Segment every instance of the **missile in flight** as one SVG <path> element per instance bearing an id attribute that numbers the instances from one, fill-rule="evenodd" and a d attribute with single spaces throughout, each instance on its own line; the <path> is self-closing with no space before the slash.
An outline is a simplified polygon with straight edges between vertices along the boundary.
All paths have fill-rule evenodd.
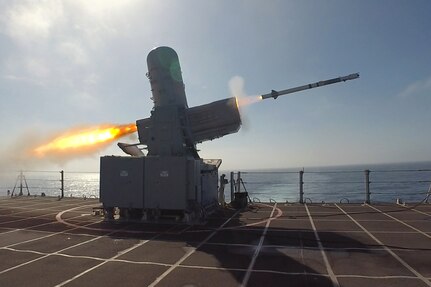
<path id="1" fill-rule="evenodd" d="M 270 93 L 259 96 L 262 100 L 265 99 L 271 98 L 276 99 L 280 96 L 297 92 L 309 89 L 311 89 L 323 86 L 347 81 L 348 80 L 353 80 L 359 78 L 359 73 L 355 73 L 349 75 L 335 78 L 317 82 L 300 86 L 283 90 L 279 91 L 272 90 Z"/>

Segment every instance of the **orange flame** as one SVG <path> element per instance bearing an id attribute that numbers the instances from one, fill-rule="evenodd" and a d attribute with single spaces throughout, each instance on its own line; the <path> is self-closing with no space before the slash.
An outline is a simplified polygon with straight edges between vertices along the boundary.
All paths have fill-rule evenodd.
<path id="1" fill-rule="evenodd" d="M 237 108 L 247 106 L 258 102 L 262 100 L 262 97 L 260 96 L 240 96 L 242 97 L 237 96 L 235 97 L 236 101 Z"/>
<path id="2" fill-rule="evenodd" d="M 71 151 L 86 150 L 91 149 L 110 142 L 121 137 L 135 132 L 137 128 L 135 124 L 129 124 L 125 125 L 105 125 L 101 127 L 95 127 L 63 134 L 55 138 L 50 142 L 40 146 L 34 149 L 33 152 L 37 157 L 42 157 L 49 153 L 66 153 Z"/>

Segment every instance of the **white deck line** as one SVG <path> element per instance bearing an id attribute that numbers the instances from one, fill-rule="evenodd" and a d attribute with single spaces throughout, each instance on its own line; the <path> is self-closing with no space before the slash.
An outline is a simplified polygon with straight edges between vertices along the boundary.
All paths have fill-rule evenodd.
<path id="1" fill-rule="evenodd" d="M 271 222 L 271 218 L 273 217 L 274 212 L 276 209 L 277 203 L 275 203 L 271 212 L 270 216 L 267 220 L 264 230 L 260 238 L 259 244 L 258 244 L 257 248 L 256 248 L 251 261 L 247 269 L 247 271 L 240 286 L 247 286 L 249 280 L 254 266 L 263 244 L 268 229 Z"/>
<path id="2" fill-rule="evenodd" d="M 344 275 L 337 275 L 337 277 L 342 278 L 355 278 L 374 279 L 411 279 L 418 280 L 420 279 L 414 276 L 399 275 L 379 276 L 358 275 L 352 275 L 346 274 Z"/>
<path id="3" fill-rule="evenodd" d="M 46 216 L 50 216 L 55 215 L 59 212 L 57 211 L 54 212 L 45 214 L 31 217 L 28 217 L 16 216 L 18 218 L 13 220 L 8 221 L 0 222 L 0 227 L 1 229 L 2 225 L 12 223 L 19 222 L 27 220 L 40 219 Z M 15 218 L 15 214 L 11 216 Z M 48 218 L 46 218 L 46 220 L 51 220 Z M 27 210 L 26 212 L 28 212 Z"/>
<path id="4" fill-rule="evenodd" d="M 315 273 L 307 272 L 287 272 L 272 270 L 266 270 L 261 269 L 257 270 L 253 270 L 250 272 L 255 273 L 268 273 L 272 274 L 291 275 L 307 275 L 325 277 L 330 277 L 326 274 Z M 224 271 L 228 271 L 230 272 L 235 271 L 242 272 L 246 272 L 247 270 L 243 268 L 234 268 L 214 267 L 206 266 L 184 265 L 180 265 L 179 268 L 194 269 L 213 270 Z M 416 279 L 418 279 L 415 277 L 411 277 Z"/>
<path id="5" fill-rule="evenodd" d="M 314 221 L 321 222 L 350 222 L 350 220 L 346 219 L 330 219 L 314 218 Z M 359 222 L 363 221 L 378 222 L 391 222 L 391 220 L 387 219 L 382 219 L 366 220 L 362 219 L 357 221 L 359 221 Z M 294 218 L 290 219 L 284 218 L 280 218 L 276 221 L 307 221 L 310 219 L 296 219 Z M 412 222 L 421 221 L 423 220 L 406 220 L 406 222 Z M 426 214 L 426 215 L 431 216 L 431 215 Z"/>
<path id="6" fill-rule="evenodd" d="M 10 248 L 0 248 L 7 250 L 16 252 L 27 253 L 31 253 L 40 255 L 44 255 L 59 256 L 68 258 L 85 259 L 105 262 L 105 261 L 121 263 L 140 265 L 154 265 L 158 266 L 169 267 L 173 266 L 173 264 L 161 263 L 157 262 L 145 261 L 135 261 L 120 259 L 109 259 L 97 257 L 76 255 L 60 254 L 54 254 L 35 251 L 29 250 L 21 250 Z M 377 279 L 411 279 L 420 280 L 415 276 L 400 275 L 378 276 L 364 275 L 350 274 L 341 274 L 335 276 L 338 278 L 354 278 Z M 192 265 L 181 265 L 177 268 L 194 269 L 210 270 L 227 271 L 231 272 L 233 271 L 244 272 L 248 271 L 244 268 L 231 268 L 210 266 Z M 317 273 L 301 272 L 287 272 L 272 270 L 267 270 L 261 269 L 259 270 L 252 270 L 252 273 L 265 273 L 287 275 L 307 275 L 323 277 L 330 277 L 326 274 Z"/>
<path id="7" fill-rule="evenodd" d="M 384 251 L 386 250 L 382 247 L 367 248 L 357 247 L 324 247 L 322 248 L 326 251 L 344 252 L 355 251 Z M 299 249 L 308 250 L 320 250 L 320 248 L 318 247 L 306 246 L 298 247 L 300 246 L 295 246 L 273 245 L 265 245 L 262 247 L 267 248 L 273 248 L 284 249 L 295 250 Z M 415 252 L 419 250 L 416 249 L 392 248 L 392 250 L 411 252 Z M 210 243 L 216 245 L 219 243 Z M 250 247 L 253 245 L 249 245 L 246 247 Z M 229 245 L 232 246 L 236 246 L 234 245 Z"/>
<path id="8" fill-rule="evenodd" d="M 148 287 L 153 287 L 156 285 L 163 279 L 168 275 L 183 262 L 190 256 L 198 249 L 208 241 L 220 230 L 231 220 L 241 211 L 239 210 L 236 212 L 229 218 L 218 228 L 215 230 L 200 243 L 197 247 L 190 250 L 176 262 L 167 270 L 155 279 Z"/>
<path id="9" fill-rule="evenodd" d="M 364 227 L 358 222 L 350 215 L 339 206 L 335 202 L 335 206 L 336 206 L 363 230 L 369 236 L 375 241 L 379 244 L 389 253 L 398 261 L 418 278 L 422 281 L 428 286 L 431 286 L 431 282 L 407 263 L 403 260 L 381 241 L 372 234 Z"/>
<path id="10" fill-rule="evenodd" d="M 345 252 L 354 251 L 385 251 L 384 247 L 376 248 L 346 248 L 342 247 L 338 248 L 334 247 L 324 247 L 325 251 Z M 307 247 L 276 245 L 263 245 L 262 248 L 273 248 L 295 250 L 320 250 L 319 247 Z M 4 247 L 0 247 L 0 250 L 6 250 L 18 252 L 23 253 L 32 253 L 42 255 L 48 255 L 53 253 L 43 252 L 26 249 L 18 249 L 7 246 Z M 249 244 L 241 244 L 219 243 L 206 243 L 206 245 L 217 246 L 242 247 L 246 247 L 253 248 L 257 245 Z M 106 258 L 94 257 L 95 256 L 73 255 L 60 253 L 55 255 L 73 258 L 84 258 L 97 260 L 102 261 L 106 260 Z M 140 261 L 117 259 L 118 262 L 135 263 L 139 264 L 143 263 L 148 264 L 160 264 L 155 262 Z M 395 251 L 414 252 L 419 250 L 412 249 L 391 248 Z M 172 264 L 163 264 L 167 266 L 172 266 Z M 189 242 L 192 244 L 198 242 Z M 70 235 L 76 235 L 75 233 Z M 90 237 L 96 237 L 95 235 Z M 180 266 L 186 266 L 185 264 Z M 246 272 L 246 269 L 242 270 Z"/>
<path id="11" fill-rule="evenodd" d="M 76 258 L 92 260 L 103 261 L 107 261 L 130 264 L 147 265 L 154 265 L 167 267 L 171 267 L 172 264 L 159 263 L 155 262 L 141 261 L 134 261 L 119 259 L 115 259 L 111 260 L 103 258 L 88 256 L 71 255 L 63 254 L 51 254 L 40 252 L 28 250 L 16 250 L 12 248 L 1 248 L 7 250 L 26 253 L 32 253 L 41 255 L 45 255 L 60 256 L 70 258 Z M 345 274 L 341 274 L 336 276 L 339 278 L 354 278 L 377 279 L 413 279 L 418 280 L 418 278 L 414 276 L 373 276 L 363 275 Z M 236 271 L 245 272 L 248 270 L 241 268 L 229 268 L 206 266 L 180 265 L 179 268 L 194 269 L 214 270 L 225 271 Z M 266 273 L 286 275 L 310 275 L 324 277 L 329 277 L 329 275 L 317 273 L 285 272 L 281 271 L 267 270 L 253 270 L 252 273 Z"/>
<path id="12" fill-rule="evenodd" d="M 55 255 L 59 253 L 67 250 L 96 240 L 104 236 L 99 236 L 94 238 L 93 238 L 68 247 L 52 253 L 50 253 L 41 257 L 31 260 L 9 268 L 2 271 L 0 271 L 0 275 L 18 268 L 29 264 L 40 260 L 52 255 Z"/>
<path id="13" fill-rule="evenodd" d="M 420 210 L 418 210 L 414 208 L 415 209 L 410 209 L 416 212 L 427 216 L 431 216 L 431 214 L 425 212 Z"/>
<path id="14" fill-rule="evenodd" d="M 408 227 L 425 236 L 431 239 L 431 236 L 420 230 L 397 218 L 388 214 L 385 212 L 379 209 L 368 204 L 365 205 L 367 206 L 394 220 Z"/>
<path id="15" fill-rule="evenodd" d="M 361 230 L 345 230 L 327 229 L 323 229 L 320 231 L 324 232 L 328 232 L 349 233 L 363 233 L 363 231 Z M 379 233 L 391 233 L 395 234 L 414 233 L 418 233 L 414 231 L 374 231 L 372 232 Z M 288 232 L 294 233 L 296 232 L 309 233 L 313 233 L 313 230 L 295 229 L 289 229 Z M 287 232 L 286 229 L 276 228 L 271 228 L 271 232 Z M 259 229 L 255 229 L 245 228 L 243 229 L 236 229 L 234 230 L 245 231 L 250 231 L 252 232 L 259 231 Z M 213 230 L 199 230 L 197 231 L 188 231 L 184 233 L 190 233 L 209 232 Z M 231 229 L 221 229 L 224 230 L 233 230 Z"/>
<path id="16" fill-rule="evenodd" d="M 27 205 L 24 207 L 19 206 L 19 201 L 11 200 L 10 204 L 4 204 L 0 205 L 0 208 L 17 209 L 24 210 L 21 212 L 28 212 L 34 210 L 45 210 L 56 209 L 60 209 L 60 207 L 65 207 L 75 205 L 79 202 L 69 202 L 68 202 L 59 206 L 60 205 L 53 206 L 49 206 L 60 201 L 56 200 L 54 201 L 40 202 L 36 203 Z M 38 206 L 41 205 L 41 207 L 46 206 L 48 206 L 45 208 L 33 208 L 34 206 Z M 79 201 L 80 202 L 84 200 L 80 199 Z M 5 215 L 0 215 L 1 216 L 7 216 L 7 214 Z M 95 204 L 100 204 L 97 202 L 95 202 Z"/>
<path id="17" fill-rule="evenodd" d="M 58 284 L 56 286 L 60 287 L 92 271 L 109 262 L 113 261 L 120 256 L 121 256 L 145 244 L 150 241 L 155 239 L 159 236 L 164 234 L 166 232 L 178 226 L 179 225 L 175 225 L 170 228 L 164 232 L 162 232 L 158 234 L 147 240 L 142 240 L 138 243 L 126 249 L 119 252 L 114 256 L 108 259 L 103 259 L 103 262 L 88 269 L 78 274 L 73 277 Z M 107 235 L 103 235 L 87 241 L 83 243 L 78 244 L 72 247 L 69 247 L 53 253 L 46 256 L 55 255 L 63 256 L 65 254 L 60 254 L 60 252 L 62 252 L 66 250 L 86 243 L 106 236 Z M 114 233 L 118 231 L 122 231 L 121 230 L 120 228 L 119 230 L 111 232 L 110 234 Z"/>
<path id="18" fill-rule="evenodd" d="M 18 242 L 2 247 L 3 248 L 8 248 L 22 244 L 23 244 L 44 239 L 55 236 L 56 235 L 60 234 L 64 234 L 66 232 L 64 231 L 60 232 L 52 232 L 51 234 L 47 234 L 47 235 L 31 239 L 20 242 Z M 66 231 L 70 231 L 75 229 L 69 229 Z M 90 224 L 99 223 L 97 222 L 93 222 L 95 223 L 88 223 Z M 98 221 L 100 222 L 102 221 Z"/>
<path id="19" fill-rule="evenodd" d="M 99 235 L 94 235 L 86 233 L 69 233 L 68 231 L 74 229 L 70 229 L 63 231 L 58 232 L 56 231 L 50 231 L 42 230 L 30 229 L 31 232 L 45 234 L 50 234 L 54 233 L 58 234 L 58 233 L 71 235 L 74 236 L 81 236 L 92 237 L 96 237 Z M 1 227 L 3 229 L 8 230 L 7 232 L 16 231 L 20 231 L 27 230 L 27 228 L 23 229 L 17 228 L 13 228 L 7 227 L 9 228 Z M 125 237 L 117 236 L 120 238 L 127 238 Z M 6 232 L 4 232 L 2 233 L 0 230 L 0 235 Z M 93 223 L 98 223 L 99 221 L 95 222 Z M 89 224 L 91 223 L 86 222 Z"/>
<path id="20" fill-rule="evenodd" d="M 340 286 L 340 285 L 334 273 L 327 257 L 316 228 L 312 217 L 307 205 L 308 204 L 304 204 L 304 206 L 307 212 L 317 243 L 322 256 L 327 270 L 329 276 L 331 280 L 334 287 L 336 287 Z"/>
<path id="21" fill-rule="evenodd" d="M 7 206 L 12 205 L 17 202 L 27 202 L 31 201 L 34 203 L 30 205 L 32 206 L 38 204 L 47 204 L 58 201 L 58 197 L 56 196 L 46 196 L 46 197 L 30 195 L 31 196 L 24 195 L 22 196 L 16 196 L 12 197 L 8 196 L 4 196 L 0 197 L 0 207 L 3 206 Z M 84 200 L 81 198 L 71 198 L 65 197 L 64 199 L 68 201 L 69 202 L 73 201 Z M 91 200 L 93 199 L 88 199 Z"/>
<path id="22" fill-rule="evenodd" d="M 0 214 L 0 217 L 15 216 L 13 215 L 24 213 L 28 213 L 32 211 L 44 211 L 49 209 L 47 208 L 28 208 L 28 206 L 24 207 L 14 205 L 12 206 L 0 206 L 0 209 L 9 210 L 19 210 L 21 211 L 7 214 Z M 19 202 L 15 202 L 16 205 Z M 30 207 L 34 205 L 29 205 Z M 34 204 L 37 205 L 41 205 L 39 204 Z M 69 206 L 69 203 L 68 205 L 65 206 Z M 51 211 L 53 210 L 48 210 Z M 71 203 L 70 205 L 72 205 Z M 55 212 L 54 210 L 53 212 Z"/>
<path id="23" fill-rule="evenodd" d="M 427 216 L 431 216 L 431 214 L 425 212 L 417 209 L 415 208 L 411 208 L 411 207 L 400 204 L 397 204 L 397 205 L 406 209 L 407 210 L 411 210 L 416 212 Z"/>
<path id="24" fill-rule="evenodd" d="M 39 232 L 41 231 L 32 230 L 32 228 L 39 227 L 43 226 L 50 225 L 57 223 L 56 221 L 52 221 L 48 222 L 35 225 L 28 226 L 24 228 L 6 228 L 8 229 L 12 229 L 9 231 L 7 231 L 0 233 L 0 238 L 1 236 L 1 235 L 6 234 L 12 233 L 18 231 L 30 230 L 33 232 Z M 59 234 L 64 232 L 66 231 L 61 231 L 63 232 L 52 232 L 50 233 Z M 67 231 L 73 230 L 76 228 L 69 228 L 71 229 L 67 229 Z M 81 217 L 80 214 L 79 216 L 73 217 L 71 219 Z M 101 222 L 100 221 L 96 221 L 91 223 L 90 224 Z M 0 225 L 0 228 L 4 228 L 5 227 L 1 227 Z M 32 218 L 27 218 L 30 219 Z M 87 223 L 86 225 L 88 225 Z"/>
<path id="25" fill-rule="evenodd" d="M 352 275 L 347 274 L 343 275 L 337 275 L 336 277 L 366 278 L 375 279 L 400 278 L 413 279 L 418 280 L 422 278 L 411 276 L 380 276 Z M 222 268 L 217 267 L 191 266 L 180 265 L 176 267 L 185 268 L 195 268 L 220 270 L 247 271 L 244 269 Z M 47 256 L 53 255 L 54 256 L 58 256 L 83 258 L 103 261 L 110 260 L 105 258 L 99 258 L 87 256 L 75 256 L 63 254 L 57 254 L 58 251 L 54 253 L 46 253 Z M 110 261 L 117 262 L 137 264 L 150 264 L 159 265 L 162 263 L 150 262 L 144 262 L 123 260 L 117 259 L 116 259 Z M 290 275 L 298 275 L 301 273 L 295 273 L 283 272 L 267 270 L 253 270 L 250 272 L 257 272 L 276 273 Z M 70 229 L 62 232 L 56 232 L 52 235 L 58 234 L 67 233 L 74 229 Z M 217 232 L 224 229 L 219 227 L 213 232 Z M 33 251 L 28 250 L 28 252 L 39 253 L 43 254 L 41 252 Z M 30 229 L 36 226 L 32 226 L 20 230 Z M 324 274 L 320 274 L 320 276 L 329 277 L 329 275 Z M 165 264 L 162 266 L 174 266 L 169 264 Z M 418 233 L 417 232 L 412 232 L 401 232 L 404 233 Z M 103 235 L 96 238 L 105 237 L 108 235 Z M 352 220 L 352 218 L 342 210 L 345 214 L 349 216 L 350 220 Z M 97 222 L 92 222 L 87 224 L 89 225 L 93 224 Z M 334 248 L 324 248 L 324 250 L 332 249 Z M 16 243 L 19 244 L 26 242 L 27 241 Z M 33 240 L 38 240 L 42 238 L 37 238 Z M 384 247 L 380 250 L 386 250 Z M 340 209 L 340 206 L 335 205 Z M 393 251 L 397 249 L 392 248 Z M 17 252 L 23 252 L 18 250 L 17 250 Z M 13 252 L 12 248 L 9 249 Z M 270 221 L 272 220 L 268 220 L 267 223 Z M 118 231 L 121 232 L 120 228 Z M 380 233 L 378 232 L 372 232 L 375 233 Z M 357 223 L 354 219 L 353 221 Z M 72 247 L 68 247 L 67 249 Z"/>
<path id="26" fill-rule="evenodd" d="M 36 258 L 32 260 L 24 262 L 20 264 L 1 271 L 0 270 L 0 275 L 15 269 L 43 259 L 52 255 L 58 255 L 62 252 L 78 246 L 82 245 L 107 236 L 110 234 L 117 232 L 115 231 L 112 232 L 104 235 L 101 235 L 68 247 L 57 251 L 52 253 L 48 253 L 45 255 L 41 257 Z M 76 229 L 79 229 L 79 227 L 76 228 L 68 229 L 61 232 L 54 232 L 45 236 L 40 237 L 20 242 L 12 244 L 9 245 L 1 248 L 2 249 L 6 249 L 19 244 L 26 243 L 33 241 L 35 241 L 53 236 L 59 234 L 64 234 Z M 37 226 L 45 225 L 49 225 L 55 222 L 50 222 L 52 223 L 47 223 L 29 227 L 27 228 L 21 229 L 19 230 L 24 230 L 29 228 L 33 228 Z M 91 225 L 99 222 L 92 222 L 84 225 L 82 226 Z M 116 231 L 121 231 L 121 229 L 120 229 Z"/>
<path id="27" fill-rule="evenodd" d="M 73 277 L 58 284 L 54 286 L 56 287 L 60 287 L 65 285 L 73 281 L 78 278 L 79 278 L 88 273 L 104 265 L 109 262 L 114 260 L 120 256 L 133 250 L 147 243 L 151 240 L 155 239 L 155 237 L 156 237 L 162 234 L 163 233 L 161 233 L 148 240 L 143 240 L 129 248 L 126 249 L 120 252 L 116 255 L 108 259 L 107 259 L 100 263 L 78 274 Z"/>

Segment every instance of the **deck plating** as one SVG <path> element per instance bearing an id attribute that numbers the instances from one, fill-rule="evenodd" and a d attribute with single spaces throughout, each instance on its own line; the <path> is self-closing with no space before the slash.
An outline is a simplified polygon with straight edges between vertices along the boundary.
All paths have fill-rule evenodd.
<path id="1" fill-rule="evenodd" d="M 182 224 L 157 224 L 113 223 L 101 222 L 100 217 L 91 215 L 92 207 L 101 206 L 96 200 L 39 198 L 24 198 L 0 199 L 0 286 L 77 286 L 101 284 L 108 286 L 125 283 L 129 286 L 181 286 L 189 284 L 201 286 L 219 286 L 220 281 L 225 286 L 286 286 L 287 282 L 294 286 L 431 286 L 431 260 L 429 255 L 431 248 L 431 205 L 426 204 L 410 209 L 399 205 L 317 204 L 257 204 L 240 211 L 226 209 L 211 216 L 206 226 L 190 226 Z M 56 220 L 56 216 L 73 225 L 67 225 Z"/>

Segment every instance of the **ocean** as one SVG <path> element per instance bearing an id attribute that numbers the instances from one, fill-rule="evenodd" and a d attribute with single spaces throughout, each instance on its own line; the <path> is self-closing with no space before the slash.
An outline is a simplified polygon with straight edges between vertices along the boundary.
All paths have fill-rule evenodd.
<path id="1" fill-rule="evenodd" d="M 301 169 L 256 170 L 245 171 L 241 172 L 241 177 L 244 182 L 245 188 L 249 193 L 251 199 L 257 201 L 298 202 L 300 198 L 299 170 L 303 170 L 303 201 L 316 203 L 329 202 L 346 202 L 357 203 L 366 201 L 366 170 L 369 170 L 369 197 L 371 202 L 381 202 L 394 203 L 398 198 L 404 202 L 418 202 L 424 199 L 430 187 L 431 181 L 431 162 L 417 162 L 413 163 L 377 164 L 321 167 L 313 167 Z"/>
<path id="2" fill-rule="evenodd" d="M 398 198 L 404 202 L 418 202 L 424 199 L 430 187 L 431 181 L 431 162 L 417 162 L 413 163 L 379 164 L 362 165 L 294 168 L 266 170 L 241 170 L 241 176 L 242 180 L 241 191 L 247 191 L 251 200 L 266 202 L 270 201 L 283 202 L 298 202 L 300 198 L 299 193 L 299 171 L 303 169 L 303 200 L 310 203 L 349 202 L 353 203 L 364 202 L 366 198 L 366 187 L 365 170 L 369 170 L 369 179 L 370 201 L 394 203 Z M 39 196 L 43 193 L 49 196 L 59 196 L 61 192 L 61 171 L 42 171 L 33 170 L 23 171 L 22 184 L 23 195 L 35 195 Z M 77 172 L 64 170 L 64 197 L 99 197 L 99 172 Z M 15 171 L 0 173 L 0 196 L 6 196 L 8 189 L 11 193 L 15 187 L 14 194 L 19 194 L 21 182 L 20 172 Z M 229 183 L 225 189 L 226 201 L 229 202 L 231 192 Z M 226 173 L 226 179 L 230 179 L 230 171 L 223 171 L 219 174 Z M 235 172 L 234 179 L 238 176 Z"/>

